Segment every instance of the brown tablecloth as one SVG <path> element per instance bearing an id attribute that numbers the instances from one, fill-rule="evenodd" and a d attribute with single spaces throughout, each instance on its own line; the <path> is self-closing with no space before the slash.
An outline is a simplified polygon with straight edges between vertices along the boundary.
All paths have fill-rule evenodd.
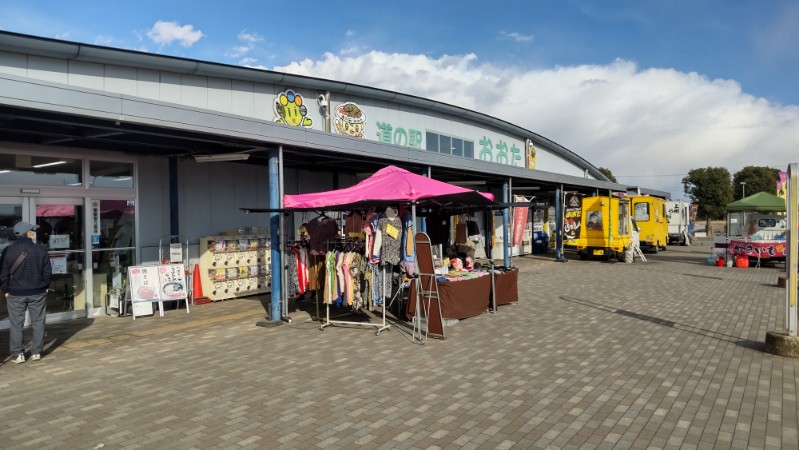
<path id="1" fill-rule="evenodd" d="M 478 315 L 486 312 L 489 306 L 491 287 L 491 277 L 487 275 L 477 278 L 442 282 L 438 282 L 438 287 L 441 306 L 441 316 L 446 319 L 462 319 Z M 406 315 L 409 321 L 414 315 L 416 302 L 415 281 L 413 280 L 409 290 L 409 301 Z M 437 311 L 431 310 L 431 316 L 435 315 Z"/>
<path id="2" fill-rule="evenodd" d="M 515 268 L 503 273 L 497 273 L 494 275 L 495 279 L 494 281 L 496 293 L 496 306 L 517 302 L 519 299 L 518 290 L 518 279 L 519 269 Z"/>

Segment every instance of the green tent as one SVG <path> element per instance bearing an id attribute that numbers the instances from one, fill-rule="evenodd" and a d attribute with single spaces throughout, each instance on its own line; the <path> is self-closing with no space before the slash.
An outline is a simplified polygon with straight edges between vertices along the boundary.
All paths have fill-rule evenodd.
<path id="1" fill-rule="evenodd" d="M 785 200 L 775 195 L 765 192 L 759 192 L 728 204 L 726 208 L 728 212 L 786 212 L 786 207 Z"/>

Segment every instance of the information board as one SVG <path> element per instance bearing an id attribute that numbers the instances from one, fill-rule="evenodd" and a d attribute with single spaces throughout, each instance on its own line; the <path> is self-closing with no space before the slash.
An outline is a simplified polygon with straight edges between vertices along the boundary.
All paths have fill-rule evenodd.
<path id="1" fill-rule="evenodd" d="M 160 316 L 164 315 L 163 301 L 174 300 L 187 300 L 189 295 L 186 286 L 185 270 L 183 264 L 166 264 L 154 266 L 129 266 L 128 271 L 128 291 L 132 304 L 133 317 L 140 315 L 152 314 L 152 302 L 159 302 Z M 186 307 L 188 313 L 188 301 L 186 301 Z M 143 306 L 149 304 L 149 309 Z"/>

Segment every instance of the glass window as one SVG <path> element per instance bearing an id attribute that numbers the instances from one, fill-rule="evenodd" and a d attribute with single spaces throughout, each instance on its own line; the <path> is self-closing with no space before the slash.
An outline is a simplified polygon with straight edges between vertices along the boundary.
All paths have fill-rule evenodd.
<path id="1" fill-rule="evenodd" d="M 619 224 L 619 231 L 620 235 L 626 235 L 630 233 L 629 226 L 629 219 L 628 204 L 620 201 L 619 208 L 618 222 Z"/>
<path id="2" fill-rule="evenodd" d="M 443 154 L 450 154 L 451 152 L 451 139 L 449 136 L 445 136 L 441 135 L 440 138 L 439 151 Z"/>
<path id="3" fill-rule="evenodd" d="M 649 205 L 648 203 L 634 203 L 634 219 L 639 222 L 650 221 Z"/>
<path id="4" fill-rule="evenodd" d="M 464 141 L 464 147 L 463 156 L 467 158 L 474 158 L 474 145 L 472 141 Z"/>
<path id="5" fill-rule="evenodd" d="M 133 200 L 100 200 L 100 233 L 99 242 L 93 242 L 93 249 L 104 248 L 131 248 L 135 245 L 134 241 L 135 231 L 134 227 L 135 221 L 135 204 Z"/>
<path id="6" fill-rule="evenodd" d="M 0 154 L 0 185 L 66 186 L 82 186 L 82 160 L 58 157 L 6 154 Z"/>
<path id="7" fill-rule="evenodd" d="M 463 156 L 463 140 L 457 138 L 453 138 L 452 141 L 452 155 L 457 156 Z"/>
<path id="8" fill-rule="evenodd" d="M 90 163 L 90 183 L 91 187 L 104 188 L 133 188 L 133 163 L 119 162 L 97 161 L 93 160 Z"/>
<path id="9" fill-rule="evenodd" d="M 758 222 L 758 227 L 761 228 L 771 228 L 776 227 L 776 219 L 759 219 Z"/>
<path id="10" fill-rule="evenodd" d="M 427 150 L 435 152 L 438 152 L 439 148 L 438 134 L 427 131 L 426 134 L 426 140 Z"/>

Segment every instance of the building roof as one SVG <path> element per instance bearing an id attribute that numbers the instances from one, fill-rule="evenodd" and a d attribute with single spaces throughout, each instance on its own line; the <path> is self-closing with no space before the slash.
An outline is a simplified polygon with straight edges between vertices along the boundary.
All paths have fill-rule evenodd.
<path id="1" fill-rule="evenodd" d="M 423 152 L 417 155 L 404 148 L 397 159 L 397 146 L 349 138 L 313 130 L 293 130 L 261 120 L 216 112 L 210 114 L 201 109 L 80 88 L 7 75 L 0 76 L 13 83 L 7 83 L 9 95 L 0 95 L 0 113 L 13 115 L 18 123 L 6 128 L 0 122 L 0 139 L 9 136 L 19 138 L 19 124 L 30 135 L 40 133 L 49 136 L 40 143 L 72 145 L 78 140 L 84 141 L 78 146 L 93 148 L 116 148 L 135 147 L 139 154 L 145 147 L 172 149 L 170 155 L 185 156 L 192 154 L 185 145 L 195 148 L 200 142 L 218 152 L 229 152 L 265 146 L 264 141 L 284 146 L 290 155 L 295 147 L 309 147 L 321 152 L 322 162 L 327 151 L 331 159 L 339 152 L 349 165 L 368 164 L 361 169 L 370 172 L 387 163 L 402 163 L 406 167 L 433 167 L 439 177 L 461 179 L 464 173 L 495 179 L 508 178 L 545 184 L 625 191 L 627 186 L 611 182 L 594 166 L 572 151 L 534 132 L 482 113 L 420 97 L 354 84 L 278 72 L 86 44 L 0 31 L 0 48 L 11 52 L 95 63 L 127 66 L 201 76 L 218 77 L 344 93 L 418 107 L 467 118 L 477 123 L 516 135 L 527 137 L 568 161 L 587 171 L 593 179 L 497 164 L 492 169 L 491 177 L 486 177 L 485 162 Z M 41 88 L 52 95 L 55 90 L 58 96 L 46 98 L 31 91 Z M 47 134 L 47 128 L 62 131 L 61 135 Z M 88 103 L 93 106 L 84 109 L 73 106 Z M 363 157 L 376 159 L 370 166 Z M 182 117 L 198 118 L 197 124 Z M 114 120 L 114 127 L 107 124 L 108 119 Z M 130 114 L 131 109 L 143 114 Z"/>

